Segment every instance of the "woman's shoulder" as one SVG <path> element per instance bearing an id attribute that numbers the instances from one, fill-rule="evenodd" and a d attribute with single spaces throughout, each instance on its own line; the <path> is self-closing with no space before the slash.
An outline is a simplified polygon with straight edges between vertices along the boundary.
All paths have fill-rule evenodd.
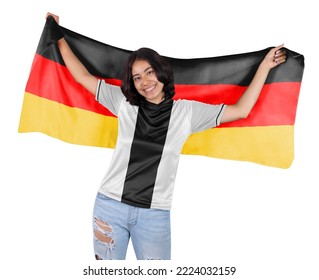
<path id="1" fill-rule="evenodd" d="M 191 107 L 194 101 L 195 100 L 180 99 L 176 99 L 178 100 L 174 100 L 174 104 L 177 106 L 186 107 Z"/>
<path id="2" fill-rule="evenodd" d="M 191 112 L 192 104 L 193 101 L 192 100 L 182 99 L 176 99 L 178 100 L 174 100 L 174 107 L 179 110 L 183 111 L 183 110 Z"/>

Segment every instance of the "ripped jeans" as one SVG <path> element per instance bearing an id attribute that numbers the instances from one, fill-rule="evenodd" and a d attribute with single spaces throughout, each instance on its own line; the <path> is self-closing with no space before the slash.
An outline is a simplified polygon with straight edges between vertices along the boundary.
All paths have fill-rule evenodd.
<path id="1" fill-rule="evenodd" d="M 171 257 L 171 242 L 170 219 L 170 210 L 150 209 L 140 208 L 128 205 L 110 198 L 98 192 L 95 203 L 93 217 L 93 226 L 94 252 L 97 260 L 125 260 L 127 249 L 130 238 L 132 242 L 137 260 L 169 260 Z"/>

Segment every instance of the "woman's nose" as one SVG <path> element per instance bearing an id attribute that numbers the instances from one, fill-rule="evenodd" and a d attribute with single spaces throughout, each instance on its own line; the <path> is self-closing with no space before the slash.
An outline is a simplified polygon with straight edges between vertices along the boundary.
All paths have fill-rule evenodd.
<path id="1" fill-rule="evenodd" d="M 143 76 L 142 79 L 142 84 L 144 85 L 148 83 L 148 77 L 147 76 Z"/>

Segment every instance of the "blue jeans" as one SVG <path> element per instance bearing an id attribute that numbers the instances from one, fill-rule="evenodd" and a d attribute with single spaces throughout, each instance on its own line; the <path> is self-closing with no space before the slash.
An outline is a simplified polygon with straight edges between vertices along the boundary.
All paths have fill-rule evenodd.
<path id="1" fill-rule="evenodd" d="M 93 213 L 94 249 L 96 259 L 101 260 L 125 260 L 129 239 L 131 238 L 137 260 L 144 260 L 148 259 L 157 260 L 169 260 L 171 257 L 171 242 L 170 219 L 170 210 L 150 209 L 140 208 L 128 205 L 110 198 L 98 192 L 96 199 Z"/>

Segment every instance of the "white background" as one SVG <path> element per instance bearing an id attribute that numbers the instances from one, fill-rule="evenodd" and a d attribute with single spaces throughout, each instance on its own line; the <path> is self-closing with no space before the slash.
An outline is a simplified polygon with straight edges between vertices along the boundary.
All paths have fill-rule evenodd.
<path id="1" fill-rule="evenodd" d="M 178 266 L 236 266 L 237 271 L 234 277 L 225 276 L 221 279 L 319 279 L 318 265 L 319 261 L 318 224 L 319 205 L 318 200 L 318 102 L 317 84 L 318 80 L 318 21 L 314 1 L 272 1 L 235 0 L 225 1 L 126 1 L 122 0 L 110 1 L 13 0 L 1 2 L 1 74 L 2 96 L 0 104 L 1 139 L 0 214 L 1 229 L 0 250 L 0 279 L 90 279 L 95 277 L 82 276 L 82 270 L 89 265 L 96 268 L 101 266 L 116 267 L 141 265 L 154 267 L 159 266 L 174 270 Z M 172 209 L 172 261 L 147 263 L 135 261 L 134 253 L 130 246 L 126 262 L 96 262 L 93 257 L 91 225 L 91 217 L 95 195 L 112 156 L 112 150 L 71 145 L 38 133 L 17 134 L 24 91 L 33 58 L 44 24 L 47 10 L 60 15 L 60 24 L 79 33 L 112 45 L 132 50 L 145 46 L 153 48 L 163 55 L 183 58 L 227 55 L 258 50 L 285 43 L 285 47 L 305 55 L 305 69 L 295 124 L 295 159 L 290 169 L 278 169 L 250 163 L 215 159 L 198 156 L 181 156 Z M 169 279 L 182 278 L 170 273 Z"/>

